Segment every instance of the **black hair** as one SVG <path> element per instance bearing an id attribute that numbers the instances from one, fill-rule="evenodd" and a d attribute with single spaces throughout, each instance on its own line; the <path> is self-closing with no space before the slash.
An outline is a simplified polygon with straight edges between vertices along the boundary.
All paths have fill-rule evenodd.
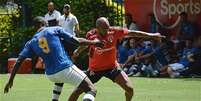
<path id="1" fill-rule="evenodd" d="M 37 27 L 46 26 L 47 24 L 46 19 L 45 21 L 44 17 L 40 16 L 38 16 L 34 18 L 33 21 L 34 26 Z"/>

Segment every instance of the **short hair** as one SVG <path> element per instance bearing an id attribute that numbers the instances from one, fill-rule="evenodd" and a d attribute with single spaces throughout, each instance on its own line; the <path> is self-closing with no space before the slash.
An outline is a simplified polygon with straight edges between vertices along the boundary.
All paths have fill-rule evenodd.
<path id="1" fill-rule="evenodd" d="M 110 26 L 110 24 L 107 18 L 105 17 L 101 17 L 97 19 L 96 22 L 96 27 L 101 25 L 101 23 L 105 22 L 106 24 Z"/>
<path id="2" fill-rule="evenodd" d="M 46 26 L 47 24 L 47 22 L 44 17 L 40 16 L 38 16 L 34 18 L 33 21 L 34 26 L 38 26 L 37 27 L 42 24 L 42 26 Z"/>
<path id="3" fill-rule="evenodd" d="M 49 1 L 48 4 L 49 5 L 50 4 L 54 5 L 54 2 L 53 1 Z"/>

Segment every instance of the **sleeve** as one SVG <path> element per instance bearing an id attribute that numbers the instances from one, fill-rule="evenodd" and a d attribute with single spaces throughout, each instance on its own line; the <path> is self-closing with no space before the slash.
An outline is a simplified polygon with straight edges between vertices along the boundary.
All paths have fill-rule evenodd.
<path id="1" fill-rule="evenodd" d="M 128 56 L 130 56 L 134 54 L 136 52 L 134 50 L 130 49 L 128 51 Z"/>
<path id="2" fill-rule="evenodd" d="M 75 38 L 77 37 L 75 37 L 71 34 L 65 31 L 63 28 L 59 27 L 58 27 L 56 31 L 56 33 L 59 37 L 64 39 L 65 42 L 68 42 L 74 44 L 78 44 L 79 43 L 77 39 Z"/>
<path id="3" fill-rule="evenodd" d="M 61 15 L 62 14 L 58 11 L 57 10 L 56 16 L 56 20 L 59 21 L 59 19 Z"/>
<path id="4" fill-rule="evenodd" d="M 90 40 L 94 40 L 96 37 L 96 35 L 94 35 L 95 31 L 96 30 L 92 30 L 88 32 L 87 31 L 86 38 L 86 39 Z"/>
<path id="5" fill-rule="evenodd" d="M 85 37 L 87 37 L 85 38 L 89 40 L 90 38 L 91 40 L 91 33 L 89 32 L 88 31 Z"/>
<path id="6" fill-rule="evenodd" d="M 115 37 L 118 39 L 120 39 L 127 35 L 128 35 L 129 32 L 127 28 L 115 28 Z"/>
<path id="7" fill-rule="evenodd" d="M 79 23 L 75 15 L 73 18 L 73 25 L 77 25 Z"/>
<path id="8" fill-rule="evenodd" d="M 34 53 L 31 47 L 31 41 L 28 41 L 25 45 L 23 49 L 20 53 L 19 55 L 23 57 L 28 58 L 32 57 Z"/>
<path id="9" fill-rule="evenodd" d="M 154 51 L 150 48 L 147 48 L 143 50 L 143 53 L 146 54 L 153 52 Z"/>

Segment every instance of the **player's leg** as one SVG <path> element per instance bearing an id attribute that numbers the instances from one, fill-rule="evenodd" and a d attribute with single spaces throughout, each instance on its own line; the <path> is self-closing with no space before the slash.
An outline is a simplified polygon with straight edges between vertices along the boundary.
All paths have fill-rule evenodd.
<path id="1" fill-rule="evenodd" d="M 119 68 L 116 68 L 112 70 L 108 73 L 110 74 L 107 73 L 106 77 L 110 78 L 110 79 L 116 83 L 122 88 L 125 90 L 126 101 L 131 101 L 134 94 L 134 92 L 132 84 L 130 80 L 124 71 Z"/>
<path id="2" fill-rule="evenodd" d="M 177 71 L 181 70 L 184 70 L 184 65 L 183 65 L 179 63 L 172 63 L 174 64 L 170 64 L 167 70 L 168 73 L 170 77 L 175 78 L 173 77 L 177 77 L 181 74 Z"/>
<path id="3" fill-rule="evenodd" d="M 134 94 L 134 92 L 132 84 L 130 80 L 124 71 L 119 68 L 115 68 L 115 69 L 107 71 L 106 73 L 105 71 L 105 76 L 110 79 L 114 82 L 118 84 L 119 86 L 125 90 L 126 101 L 131 101 Z"/>
<path id="4" fill-rule="evenodd" d="M 58 101 L 63 87 L 63 83 L 55 83 L 53 90 L 52 99 L 52 101 Z M 64 45 L 65 52 L 66 50 L 68 54 L 69 53 L 70 56 L 73 61 L 75 60 L 72 58 L 73 52 L 77 47 L 78 46 L 69 43 L 63 42 L 65 41 L 61 39 L 61 41 Z"/>
<path id="5" fill-rule="evenodd" d="M 122 72 L 118 74 L 115 79 L 115 82 L 122 87 L 125 91 L 126 101 L 131 101 L 134 94 L 134 92 L 132 84 L 130 80 L 124 71 L 120 71 Z"/>
<path id="6" fill-rule="evenodd" d="M 74 69 L 66 76 L 70 79 L 67 80 L 71 81 L 70 84 L 71 82 L 74 86 L 75 84 L 78 91 L 78 93 L 75 93 L 78 95 L 70 96 L 69 101 L 77 101 L 77 100 L 79 96 L 82 92 L 85 92 L 85 95 L 83 97 L 83 101 L 94 101 L 96 93 L 96 91 L 95 87 L 91 81 L 89 79 L 85 73 L 79 69 L 74 65 L 73 67 L 72 65 L 72 69 Z"/>
<path id="7" fill-rule="evenodd" d="M 162 67 L 159 72 L 160 72 L 160 76 L 168 76 L 168 67 L 170 66 L 167 65 L 163 67 Z"/>
<path id="8" fill-rule="evenodd" d="M 82 93 L 85 92 L 85 95 L 83 97 L 83 101 L 94 101 L 96 95 L 96 91 L 95 87 L 89 79 L 87 76 L 78 87 L 74 89 L 74 90 L 70 96 L 68 100 L 69 101 L 77 101 L 77 100 Z"/>
<path id="9" fill-rule="evenodd" d="M 87 94 L 82 98 L 86 98 L 87 96 L 91 96 L 86 93 L 89 92 L 87 93 L 92 93 L 92 94 L 94 93 L 89 90 L 92 89 L 93 84 L 92 85 L 91 82 L 92 80 L 92 84 L 93 82 L 94 83 L 100 80 L 102 76 L 94 74 L 92 75 L 91 76 L 90 71 L 86 71 L 88 72 L 85 72 L 88 77 L 86 77 L 80 85 L 76 88 L 74 90 L 71 94 L 68 101 L 77 101 L 77 100 L 82 93 L 84 92 Z"/>
<path id="10" fill-rule="evenodd" d="M 58 101 L 59 99 L 59 97 L 61 93 L 63 87 L 63 83 L 55 83 L 53 90 L 52 99 L 52 101 Z"/>

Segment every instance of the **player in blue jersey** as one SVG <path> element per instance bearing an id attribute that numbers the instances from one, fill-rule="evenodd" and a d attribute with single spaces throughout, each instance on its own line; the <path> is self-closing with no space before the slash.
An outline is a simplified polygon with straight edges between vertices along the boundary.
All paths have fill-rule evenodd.
<path id="1" fill-rule="evenodd" d="M 94 86 L 85 74 L 74 65 L 65 51 L 63 45 L 60 40 L 62 37 L 65 41 L 80 45 L 101 45 L 101 42 L 96 40 L 95 41 L 91 41 L 83 38 L 78 38 L 74 37 L 69 33 L 65 32 L 61 27 L 45 27 L 46 23 L 46 22 L 43 17 L 35 17 L 34 20 L 35 27 L 37 30 L 36 34 L 34 35 L 32 39 L 27 42 L 24 48 L 19 55 L 18 59 L 15 65 L 8 82 L 6 84 L 4 89 L 4 93 L 8 93 L 10 88 L 12 87 L 14 78 L 16 73 L 24 59 L 30 57 L 34 55 L 40 56 L 44 60 L 45 66 L 45 72 L 48 78 L 49 79 L 53 82 L 58 83 L 69 83 L 74 85 L 78 88 L 80 88 L 84 90 L 86 94 L 84 95 L 83 100 L 84 101 L 94 101 L 96 93 L 96 90 Z M 60 89 L 62 88 L 58 87 L 54 89 Z"/>

